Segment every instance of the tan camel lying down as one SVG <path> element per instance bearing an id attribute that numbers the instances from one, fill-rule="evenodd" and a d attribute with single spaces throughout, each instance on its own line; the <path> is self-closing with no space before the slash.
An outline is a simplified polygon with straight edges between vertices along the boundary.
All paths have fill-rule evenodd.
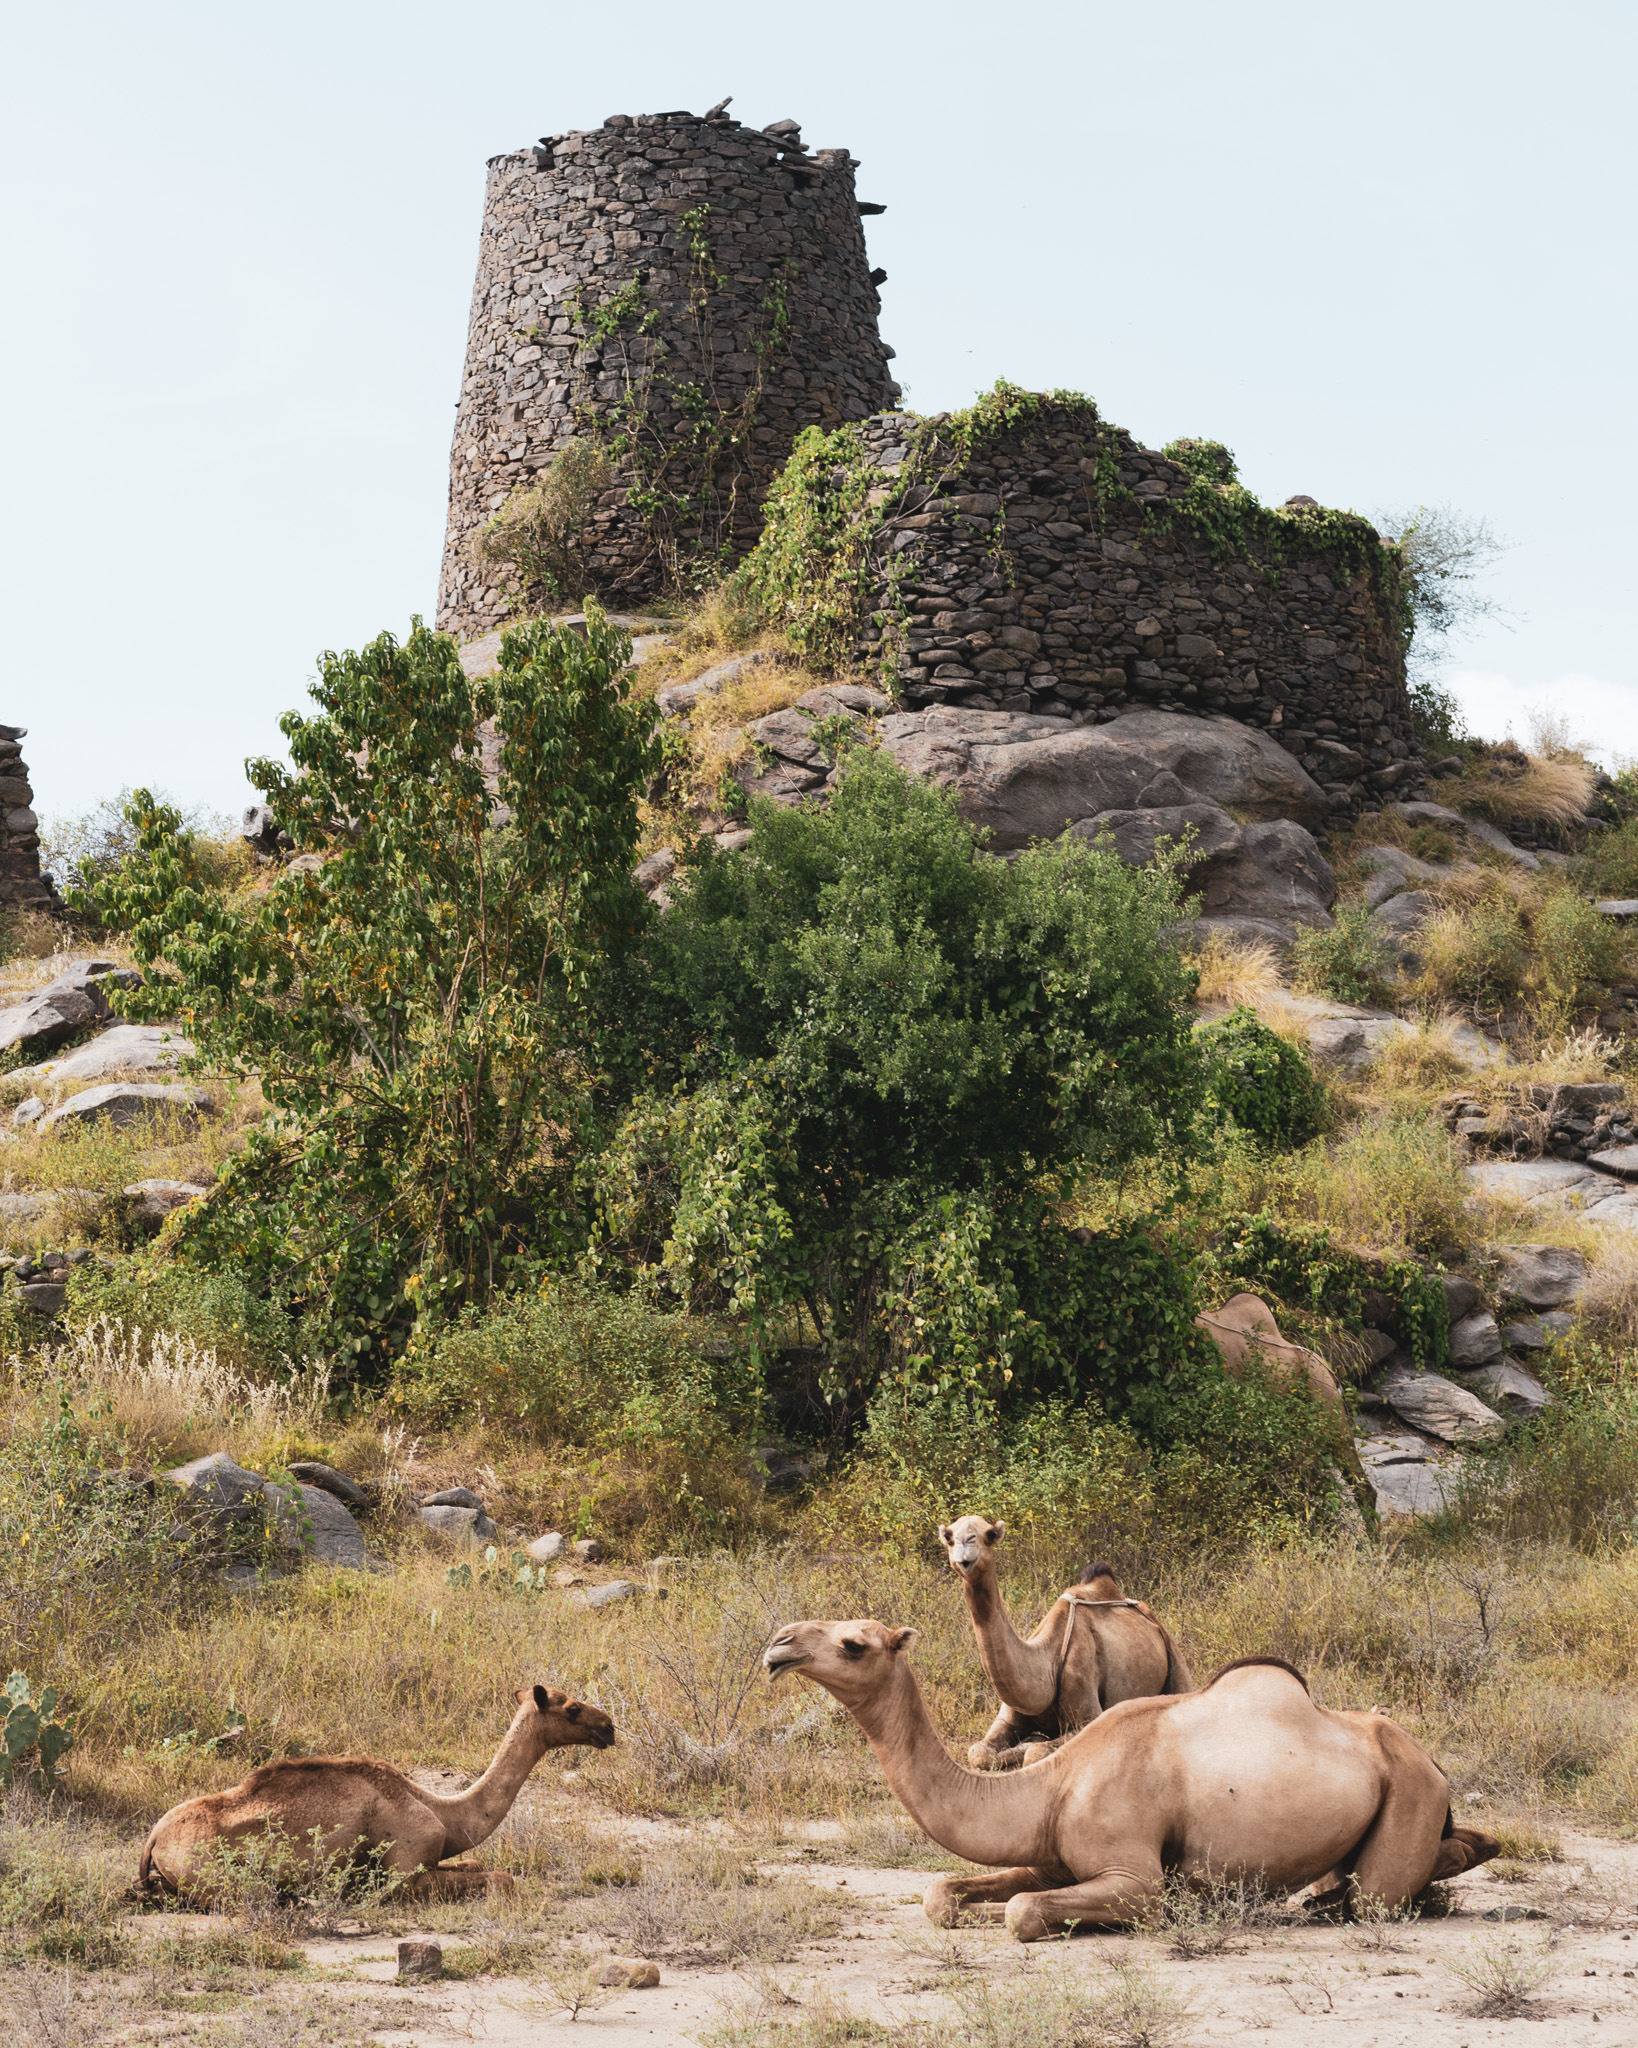
<path id="1" fill-rule="evenodd" d="M 1004 1706 L 982 1739 L 968 1748 L 968 1762 L 976 1769 L 1004 1768 L 1040 1760 L 1054 1740 L 1094 1721 L 1105 1709 L 1130 1698 L 1191 1691 L 1192 1677 L 1167 1632 L 1144 1603 L 1128 1601 L 1108 1564 L 1090 1564 L 1079 1583 L 1063 1591 L 1029 1639 L 1019 1638 L 1005 1611 L 997 1584 L 996 1551 L 1006 1526 L 972 1514 L 938 1529 L 951 1566 L 960 1575 L 983 1667 Z"/>
<path id="2" fill-rule="evenodd" d="M 925 1911 L 937 1925 L 954 1925 L 965 1912 L 1002 1920 L 1019 1940 L 1033 1942 L 1074 1928 L 1127 1925 L 1159 1890 L 1166 1875 L 1254 1877 L 1279 1894 L 1322 1880 L 1326 1904 L 1346 1905 L 1356 1889 L 1392 1908 L 1411 1900 L 1433 1879 L 1451 1877 L 1497 1854 L 1500 1844 L 1475 1830 L 1452 1828 L 1445 1776 L 1414 1740 L 1384 1716 L 1319 1709 L 1299 1674 L 1277 1659 L 1255 1659 L 1228 1666 L 1203 1692 L 1128 1701 L 1113 1708 L 1042 1761 L 1005 1776 L 967 1772 L 950 1759 L 930 1720 L 904 1650 L 915 1631 L 861 1621 L 797 1623 L 778 1631 L 763 1658 L 771 1676 L 792 1669 L 828 1690 L 860 1723 L 898 1799 L 933 1840 L 960 1857 L 996 1868 L 993 1877 L 942 1877 L 926 1893 Z"/>
<path id="3" fill-rule="evenodd" d="M 257 1837 L 278 1839 L 282 1866 L 294 1876 L 325 1858 L 358 1861 L 381 1849 L 380 1866 L 403 1877 L 406 1896 L 455 1896 L 487 1888 L 510 1890 L 514 1881 L 503 1873 L 440 1864 L 487 1839 L 504 1819 L 528 1775 L 547 1750 L 573 1746 L 611 1747 L 616 1729 L 607 1713 L 538 1684 L 517 1694 L 520 1705 L 488 1770 L 462 1794 L 444 1797 L 421 1789 L 397 1766 L 365 1758 L 304 1758 L 265 1765 L 232 1789 L 183 1801 L 157 1821 L 142 1851 L 139 1883 L 207 1899 L 218 1849 Z"/>

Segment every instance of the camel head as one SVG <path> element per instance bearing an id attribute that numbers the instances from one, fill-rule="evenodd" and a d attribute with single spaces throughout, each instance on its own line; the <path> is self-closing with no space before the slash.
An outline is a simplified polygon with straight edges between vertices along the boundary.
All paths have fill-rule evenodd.
<path id="1" fill-rule="evenodd" d="M 987 1560 L 993 1562 L 995 1547 L 1005 1533 L 1005 1522 L 992 1523 L 978 1515 L 966 1515 L 952 1524 L 939 1526 L 938 1537 L 945 1547 L 950 1565 L 964 1577 L 968 1577 Z"/>
<path id="2" fill-rule="evenodd" d="M 825 1688 L 850 1711 L 876 1695 L 894 1677 L 900 1653 L 916 1634 L 914 1628 L 894 1628 L 872 1619 L 830 1622 L 809 1620 L 788 1625 L 777 1632 L 764 1654 L 763 1663 L 773 1680 L 786 1671 L 795 1671 Z"/>
<path id="3" fill-rule="evenodd" d="M 606 1712 L 570 1697 L 561 1689 L 537 1685 L 520 1689 L 516 1695 L 521 1710 L 518 1719 L 538 1743 L 541 1751 L 558 1747 L 585 1746 L 606 1749 L 616 1744 L 615 1724 Z"/>

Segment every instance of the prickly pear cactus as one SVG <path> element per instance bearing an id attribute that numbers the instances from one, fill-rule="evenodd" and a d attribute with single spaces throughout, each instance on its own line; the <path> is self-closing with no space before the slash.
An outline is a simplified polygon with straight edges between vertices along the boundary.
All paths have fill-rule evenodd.
<path id="1" fill-rule="evenodd" d="M 48 1789 L 54 1780 L 59 1759 L 74 1741 L 70 1727 L 57 1717 L 58 1694 L 55 1688 L 47 1685 L 35 1700 L 25 1673 L 13 1670 L 0 1697 L 5 1712 L 0 1720 L 0 1788 L 8 1787 L 19 1773 L 36 1776 L 43 1789 Z"/>

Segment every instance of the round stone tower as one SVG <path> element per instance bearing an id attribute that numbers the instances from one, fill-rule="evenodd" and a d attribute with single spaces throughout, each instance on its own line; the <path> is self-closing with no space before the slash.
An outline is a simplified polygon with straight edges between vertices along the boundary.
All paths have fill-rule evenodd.
<path id="1" fill-rule="evenodd" d="M 717 109 L 702 117 L 686 113 L 612 117 L 600 130 L 564 134 L 491 160 L 455 439 L 437 624 L 466 638 L 484 633 L 553 590 L 532 577 L 540 564 L 478 560 L 473 541 L 498 512 L 540 521 L 558 560 L 556 596 L 578 602 L 583 589 L 627 603 L 699 581 L 746 550 L 759 531 L 761 498 L 803 427 L 863 419 L 899 398 L 877 327 L 882 272 L 870 270 L 859 216 L 884 210 L 855 198 L 854 160 L 844 148 L 805 151 L 796 122 L 750 129 Z M 556 456 L 575 443 L 580 456 L 547 483 Z"/>

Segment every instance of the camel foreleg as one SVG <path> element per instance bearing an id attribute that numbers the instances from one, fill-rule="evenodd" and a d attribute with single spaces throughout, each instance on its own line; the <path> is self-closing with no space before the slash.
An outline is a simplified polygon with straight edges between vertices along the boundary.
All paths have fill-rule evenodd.
<path id="1" fill-rule="evenodd" d="M 1440 1842 L 1438 1858 L 1428 1882 L 1439 1881 L 1457 1876 L 1500 1854 L 1501 1843 L 1481 1830 L 1455 1826 Z"/>
<path id="2" fill-rule="evenodd" d="M 944 1877 L 935 1881 L 924 1896 L 924 1911 L 935 1926 L 956 1927 L 966 1920 L 1003 1921 L 1007 1901 L 1022 1891 L 1038 1890 L 1053 1881 L 1053 1873 L 1037 1867 L 1015 1867 L 996 1870 L 982 1877 Z"/>
<path id="3" fill-rule="evenodd" d="M 1158 1863 L 1147 1873 L 1108 1868 L 1095 1877 L 1064 1888 L 1036 1891 L 1020 1890 L 1008 1903 L 1004 1916 L 1006 1927 L 1019 1942 L 1032 1942 L 1072 1932 L 1078 1927 L 1103 1928 L 1128 1926 L 1160 1891 L 1165 1880 Z"/>
<path id="4" fill-rule="evenodd" d="M 1056 1739 L 1053 1729 L 1035 1718 L 1018 1714 L 1012 1707 L 1003 1706 L 983 1738 L 970 1746 L 967 1754 L 970 1768 L 977 1770 L 1005 1770 L 1036 1758 L 1024 1755 L 1027 1746 Z"/>
<path id="5" fill-rule="evenodd" d="M 482 1869 L 475 1866 L 440 1866 L 418 1871 L 404 1880 L 399 1890 L 399 1896 L 409 1899 L 461 1899 L 488 1893 L 507 1893 L 515 1889 L 515 1880 L 508 1873 Z"/>

